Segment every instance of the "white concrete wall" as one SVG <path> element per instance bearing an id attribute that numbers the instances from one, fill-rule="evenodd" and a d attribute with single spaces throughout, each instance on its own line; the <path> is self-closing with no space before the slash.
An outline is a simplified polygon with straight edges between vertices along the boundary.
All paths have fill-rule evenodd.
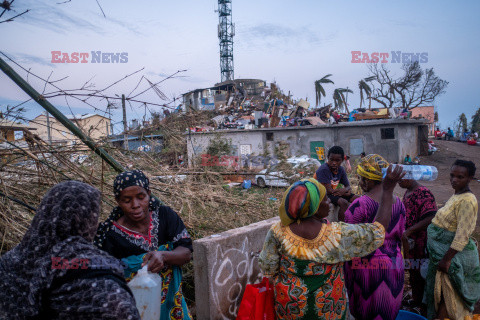
<path id="1" fill-rule="evenodd" d="M 267 233 L 273 223 L 279 221 L 278 217 L 246 226 L 194 241 L 193 248 L 196 314 L 198 320 L 219 320 L 236 319 L 237 312 L 247 284 L 259 282 L 263 277 L 258 265 L 258 255 L 262 248 Z"/>
<path id="2" fill-rule="evenodd" d="M 400 120 L 395 121 L 389 120 L 371 121 L 342 123 L 337 125 L 299 127 L 244 130 L 224 130 L 206 133 L 198 133 L 187 136 L 187 148 L 190 166 L 193 159 L 206 151 L 211 139 L 215 138 L 217 133 L 221 133 L 222 138 L 231 139 L 233 145 L 238 147 L 236 156 L 240 156 L 239 149 L 241 144 L 251 144 L 253 155 L 264 155 L 266 150 L 273 157 L 275 145 L 281 142 L 288 143 L 291 156 L 310 154 L 310 141 L 324 141 L 326 149 L 338 144 L 345 149 L 346 154 L 350 154 L 350 139 L 361 139 L 363 143 L 363 152 L 368 153 L 378 153 L 391 162 L 401 162 L 407 153 L 412 157 L 418 155 L 418 126 L 423 124 L 423 121 Z M 381 132 L 382 128 L 394 128 L 395 134 L 395 139 L 381 139 Z M 273 133 L 273 141 L 267 141 L 266 137 L 268 132 Z"/>

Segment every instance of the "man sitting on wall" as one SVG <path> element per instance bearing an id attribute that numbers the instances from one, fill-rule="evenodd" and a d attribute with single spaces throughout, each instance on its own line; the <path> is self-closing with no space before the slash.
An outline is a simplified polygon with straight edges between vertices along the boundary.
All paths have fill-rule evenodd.
<path id="1" fill-rule="evenodd" d="M 334 146 L 329 149 L 327 156 L 327 162 L 318 168 L 314 176 L 318 181 L 324 185 L 327 191 L 327 194 L 333 204 L 339 206 L 338 220 L 343 221 L 344 219 L 344 213 L 352 201 L 358 197 L 352 193 L 349 181 L 345 170 L 341 165 L 344 159 L 344 150 L 339 146 Z"/>

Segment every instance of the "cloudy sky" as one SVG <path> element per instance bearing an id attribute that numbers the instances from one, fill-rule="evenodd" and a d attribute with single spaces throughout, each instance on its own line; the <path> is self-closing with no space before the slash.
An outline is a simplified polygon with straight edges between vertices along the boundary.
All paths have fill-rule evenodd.
<path id="1" fill-rule="evenodd" d="M 442 79 L 449 81 L 447 92 L 435 101 L 442 127 L 450 126 L 463 111 L 469 120 L 480 105 L 477 86 L 480 82 L 480 64 L 478 60 L 480 32 L 480 1 L 386 1 L 260 0 L 233 0 L 232 7 L 236 33 L 234 40 L 234 58 L 235 78 L 256 78 L 277 83 L 284 92 L 290 91 L 295 98 L 307 98 L 313 103 L 315 99 L 314 81 L 331 72 L 335 85 L 327 86 L 326 104 L 332 102 L 331 96 L 335 87 L 352 87 L 355 93 L 347 98 L 351 109 L 359 105 L 358 80 L 368 76 L 367 64 L 351 63 L 352 51 L 381 52 L 428 53 L 428 62 L 421 65 L 425 68 L 433 68 Z M 105 93 L 110 96 L 125 94 L 132 97 L 144 91 L 148 85 L 144 77 L 152 82 L 157 82 L 179 71 L 174 78 L 162 82 L 159 87 L 168 100 L 163 100 L 151 90 L 139 95 L 135 99 L 160 104 L 168 103 L 189 90 L 211 86 L 220 81 L 219 58 L 217 1 L 211 0 L 156 1 L 152 0 L 130 1 L 98 0 L 106 17 L 95 0 L 72 0 L 65 3 L 61 0 L 16 0 L 0 21 L 29 9 L 29 12 L 9 23 L 0 23 L 0 50 L 19 64 L 44 79 L 56 80 L 69 77 L 54 84 L 63 90 L 79 89 L 84 86 L 91 90 L 100 90 L 138 70 L 143 70 L 107 89 Z M 105 111 L 107 104 L 105 100 L 88 100 L 90 107 L 73 98 L 53 97 L 49 100 L 66 114 L 79 114 Z M 0 72 L 0 105 L 2 109 L 22 103 L 29 98 L 8 78 Z M 89 53 L 88 63 L 52 63 L 52 51 Z M 106 53 L 127 53 L 128 61 L 124 63 L 92 63 L 91 51 Z M 140 103 L 133 102 L 127 108 L 128 120 L 148 116 L 150 111 L 159 111 L 161 107 L 151 106 L 147 109 Z M 28 80 L 38 91 L 48 93 L 58 90 L 29 74 Z M 44 110 L 30 100 L 22 105 L 26 110 L 25 117 L 32 119 Z M 389 61 L 386 66 L 400 76 L 399 65 Z M 28 74 L 1 55 L 25 79 Z M 121 110 L 113 110 L 113 120 L 118 123 L 121 119 Z M 115 128 L 119 132 L 122 126 L 118 124 Z"/>

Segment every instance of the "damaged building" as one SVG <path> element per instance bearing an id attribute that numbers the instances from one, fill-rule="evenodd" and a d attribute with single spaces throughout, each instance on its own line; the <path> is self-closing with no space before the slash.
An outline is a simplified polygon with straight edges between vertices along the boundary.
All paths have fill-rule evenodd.
<path id="1" fill-rule="evenodd" d="M 244 165 L 244 160 L 252 156 L 259 156 L 264 155 L 274 156 L 276 148 L 282 145 L 288 156 L 308 155 L 313 158 L 321 161 L 329 147 L 336 145 L 341 146 L 349 156 L 358 156 L 363 152 L 380 154 L 393 163 L 402 161 L 407 154 L 413 157 L 420 155 L 426 155 L 428 151 L 428 128 L 424 120 L 387 119 L 383 120 L 348 122 L 331 125 L 324 125 L 297 127 L 262 128 L 249 130 L 218 130 L 214 132 L 192 132 L 186 135 L 189 166 L 194 166 L 197 160 L 205 154 L 211 140 L 215 135 L 230 142 L 232 146 L 232 152 L 230 156 L 237 157 Z"/>
<path id="2" fill-rule="evenodd" d="M 201 89 L 197 89 L 183 94 L 183 109 L 186 113 L 191 110 L 221 110 L 233 106 L 237 106 L 241 103 L 249 99 L 253 99 L 257 98 L 263 101 L 270 90 L 265 81 L 258 79 L 235 79 L 215 84 L 213 87 Z"/>

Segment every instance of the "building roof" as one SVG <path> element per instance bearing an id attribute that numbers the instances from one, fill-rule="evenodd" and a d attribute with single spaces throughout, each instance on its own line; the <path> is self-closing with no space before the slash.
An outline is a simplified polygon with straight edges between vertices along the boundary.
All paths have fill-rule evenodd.
<path id="1" fill-rule="evenodd" d="M 99 114 L 77 114 L 75 115 L 64 115 L 70 120 L 81 120 L 96 116 L 103 117 L 101 118 L 110 119 L 106 117 Z M 36 119 L 43 116 L 44 117 L 46 116 L 43 113 L 34 118 Z M 52 115 L 51 118 L 53 118 L 55 119 Z"/>
<path id="2" fill-rule="evenodd" d="M 98 116 L 103 118 L 108 119 L 107 117 L 97 114 L 86 114 L 80 115 L 82 114 L 75 114 L 77 115 L 73 115 L 67 116 L 68 119 L 73 120 L 81 120 L 96 116 Z"/>
<path id="3" fill-rule="evenodd" d="M 36 130 L 36 128 L 30 128 L 29 125 L 15 122 L 7 120 L 8 119 L 0 119 L 0 128 L 6 129 L 17 130 L 29 129 L 30 130 Z"/>
<path id="4" fill-rule="evenodd" d="M 138 136 L 128 135 L 127 138 L 128 141 L 144 139 L 151 139 L 163 137 L 163 135 L 159 134 L 155 135 L 150 135 Z M 121 135 L 109 136 L 109 141 L 112 142 L 124 141 L 124 136 L 123 134 L 119 134 Z"/>
<path id="5" fill-rule="evenodd" d="M 353 121 L 351 122 L 341 122 L 337 124 L 330 124 L 311 126 L 304 126 L 282 127 L 265 128 L 249 129 L 225 129 L 203 132 L 197 132 L 185 133 L 185 135 L 192 134 L 213 134 L 221 132 L 222 133 L 245 133 L 261 131 L 277 131 L 300 130 L 317 130 L 323 128 L 332 128 L 353 127 L 361 127 L 393 125 L 409 125 L 407 124 L 416 125 L 421 125 L 426 123 L 426 120 L 421 119 L 417 120 L 407 119 L 386 119 L 384 120 Z"/>
<path id="6" fill-rule="evenodd" d="M 225 89 L 241 83 L 259 83 L 261 82 L 265 83 L 265 80 L 257 79 L 236 79 L 234 80 L 228 80 L 223 82 L 217 83 L 214 86 L 206 88 L 200 88 L 192 90 L 189 91 L 181 95 L 184 95 L 182 96 L 188 95 L 192 93 L 199 92 L 205 90 L 220 90 L 223 88 Z"/>

